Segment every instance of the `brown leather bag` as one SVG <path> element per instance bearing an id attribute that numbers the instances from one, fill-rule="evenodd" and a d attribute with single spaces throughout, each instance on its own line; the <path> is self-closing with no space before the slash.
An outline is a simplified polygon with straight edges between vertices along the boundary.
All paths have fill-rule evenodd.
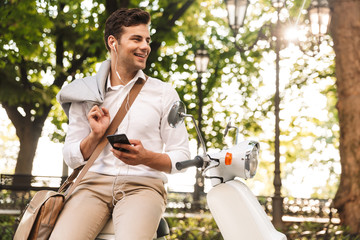
<path id="1" fill-rule="evenodd" d="M 65 195 L 61 193 L 54 191 L 43 190 L 36 193 L 30 202 L 25 211 L 21 219 L 21 221 L 14 236 L 14 240 L 39 239 L 48 239 L 55 224 L 56 220 L 64 205 L 65 201 Z"/>
<path id="2" fill-rule="evenodd" d="M 55 225 L 57 219 L 65 203 L 66 199 L 70 196 L 85 174 L 99 155 L 107 143 L 106 135 L 113 135 L 140 91 L 145 82 L 145 81 L 139 78 L 132 88 L 129 94 L 129 102 L 124 101 L 118 111 L 103 137 L 101 139 L 91 156 L 88 160 L 86 164 L 79 168 L 75 169 L 65 182 L 61 186 L 58 191 L 44 190 L 37 192 L 31 200 L 23 214 L 14 236 L 14 240 L 44 240 L 48 239 Z M 76 179 L 75 183 L 72 182 Z M 78 175 L 81 170 L 79 177 Z"/>

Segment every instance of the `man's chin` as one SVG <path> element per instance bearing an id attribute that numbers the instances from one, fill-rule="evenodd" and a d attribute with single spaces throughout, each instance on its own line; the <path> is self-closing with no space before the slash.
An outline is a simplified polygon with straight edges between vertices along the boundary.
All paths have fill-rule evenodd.
<path id="1" fill-rule="evenodd" d="M 146 64 L 143 64 L 139 65 L 139 70 L 144 70 L 146 68 Z"/>

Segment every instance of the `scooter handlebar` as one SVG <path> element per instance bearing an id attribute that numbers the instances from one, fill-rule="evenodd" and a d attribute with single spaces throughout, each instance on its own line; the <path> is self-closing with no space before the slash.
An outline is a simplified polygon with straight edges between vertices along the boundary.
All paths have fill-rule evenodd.
<path id="1" fill-rule="evenodd" d="M 176 164 L 176 168 L 177 170 L 181 170 L 187 168 L 195 166 L 195 167 L 199 168 L 203 166 L 203 162 L 204 162 L 202 157 L 198 156 L 197 155 L 194 159 L 190 160 L 183 161 L 181 162 L 177 162 Z"/>

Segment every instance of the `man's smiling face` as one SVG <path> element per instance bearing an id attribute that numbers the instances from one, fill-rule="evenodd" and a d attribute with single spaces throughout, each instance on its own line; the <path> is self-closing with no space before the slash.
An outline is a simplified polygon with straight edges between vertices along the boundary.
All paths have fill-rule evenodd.
<path id="1" fill-rule="evenodd" d="M 118 67 L 123 68 L 125 67 L 127 71 L 135 72 L 146 67 L 146 61 L 151 50 L 150 46 L 150 42 L 151 38 L 150 37 L 149 26 L 145 24 L 139 24 L 141 25 L 127 27 L 123 27 L 123 31 L 120 37 L 119 42 L 117 49 Z"/>

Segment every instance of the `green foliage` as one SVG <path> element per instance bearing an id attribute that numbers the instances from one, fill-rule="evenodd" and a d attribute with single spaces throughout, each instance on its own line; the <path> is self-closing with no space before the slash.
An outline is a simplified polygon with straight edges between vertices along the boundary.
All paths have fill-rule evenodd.
<path id="1" fill-rule="evenodd" d="M 281 145 L 286 148 L 285 158 L 288 164 L 285 169 L 286 175 L 291 175 L 299 166 L 300 162 L 310 169 L 309 173 L 313 171 L 322 172 L 327 172 L 328 179 L 321 179 L 324 184 L 322 187 L 313 184 L 314 193 L 312 197 L 330 198 L 334 197 L 337 188 L 339 175 L 339 158 L 337 150 L 339 145 L 339 127 L 336 106 L 336 92 L 334 72 L 334 54 L 331 50 L 318 52 L 315 59 L 311 56 L 303 55 L 294 62 L 294 69 L 290 72 L 291 76 L 285 88 L 282 101 L 289 106 L 291 106 L 298 111 L 283 109 L 295 113 L 291 116 L 284 116 L 282 120 L 282 134 Z M 302 180 L 299 175 L 299 182 L 306 181 L 310 174 L 302 173 Z"/>
<path id="2" fill-rule="evenodd" d="M 79 73 L 87 75 L 94 71 L 94 64 L 105 57 L 106 51 L 103 44 L 102 35 L 102 25 L 106 17 L 104 4 L 95 1 L 90 5 L 85 5 L 83 1 L 78 0 L 68 1 L 48 1 L 26 0 L 24 1 L 9 1 L 1 2 L 0 13 L 0 33 L 1 37 L 0 42 L 0 102 L 7 111 L 9 117 L 14 125 L 21 144 L 28 144 L 26 136 L 34 136 L 31 140 L 37 142 L 47 117 L 55 101 L 55 96 L 59 89 L 66 81 L 70 81 L 75 77 L 84 76 Z M 31 163 L 33 159 L 18 159 L 16 168 L 22 173 L 31 173 Z M 21 153 L 25 148 L 20 145 L 20 156 L 31 158 L 34 154 L 30 152 Z M 52 121 L 59 127 L 64 117 L 58 117 L 53 112 L 52 116 L 58 119 Z M 61 131 L 52 135 L 61 141 L 64 135 Z M 24 128 L 29 133 L 24 136 Z M 36 149 L 31 149 L 34 153 Z"/>
<path id="3" fill-rule="evenodd" d="M 170 217 L 166 217 L 166 221 L 168 222 L 170 229 L 170 235 L 166 237 L 166 239 L 183 240 L 221 240 L 223 238 L 214 220 L 211 216 L 204 214 L 200 217 L 190 217 L 184 218 Z M 288 239 L 297 240 L 311 240 L 320 239 L 335 240 L 339 239 L 344 240 L 360 240 L 360 236 L 349 234 L 349 229 L 338 225 L 309 222 L 294 223 L 287 222 L 285 232 Z M 15 231 L 16 221 L 17 216 L 0 215 L 0 235 L 2 240 L 11 240 Z"/>
<path id="4" fill-rule="evenodd" d="M 258 51 L 250 52 L 246 55 L 240 56 L 234 47 L 234 39 L 231 34 L 225 18 L 218 17 L 212 13 L 225 12 L 225 6 L 222 2 L 206 1 L 193 3 L 189 9 L 176 24 L 173 36 L 177 36 L 177 42 L 172 45 L 172 41 L 164 41 L 158 61 L 151 64 L 151 70 L 155 76 L 170 82 L 177 88 L 181 98 L 185 103 L 188 109 L 188 112 L 198 119 L 199 106 L 199 90 L 196 86 L 197 79 L 201 77 L 203 97 L 202 98 L 204 105 L 202 109 L 203 113 L 201 121 L 202 128 L 201 130 L 207 142 L 207 147 L 214 148 L 224 148 L 224 142 L 222 133 L 226 123 L 226 117 L 234 114 L 237 120 L 236 124 L 242 126 L 246 135 L 252 134 L 261 130 L 261 128 L 253 118 L 242 120 L 229 104 L 235 104 L 228 101 L 229 94 L 225 89 L 235 84 L 237 89 L 233 89 L 234 94 L 242 99 L 240 103 L 244 109 L 248 109 L 247 97 L 251 96 L 256 89 L 249 80 L 258 76 L 258 72 L 255 66 L 261 59 Z M 207 72 L 200 76 L 196 72 L 194 61 L 195 51 L 204 45 L 210 56 L 210 60 Z M 191 123 L 188 123 L 190 134 L 192 138 L 196 138 L 196 133 Z M 238 74 L 246 69 L 247 74 Z M 247 58 L 252 58 L 252 61 L 247 61 Z M 233 138 L 236 134 L 232 133 Z"/>
<path id="5" fill-rule="evenodd" d="M 16 216 L 2 215 L 0 215 L 0 235 L 2 240 L 12 240 L 15 231 L 14 227 L 16 222 Z"/>
<path id="6" fill-rule="evenodd" d="M 30 107 L 32 116 L 43 115 L 43 107 L 51 105 L 57 91 L 68 75 L 76 74 L 69 71 L 74 62 L 84 55 L 97 54 L 98 57 L 104 56 L 104 51 L 101 55 L 97 49 L 103 48 L 100 27 L 93 27 L 98 25 L 98 13 L 102 13 L 100 3 L 94 3 L 91 10 L 86 10 L 81 1 L 70 1 L 66 4 L 59 1 L 41 1 L 28 0 L 24 1 L 6 1 L 1 8 L 1 26 L 0 31 L 2 35 L 0 42 L 0 56 L 4 65 L 0 67 L 1 80 L 0 101 L 10 106 L 17 106 Z M 91 63 L 95 61 L 88 58 L 87 67 L 79 66 L 85 74 L 93 67 Z"/>
<path id="7" fill-rule="evenodd" d="M 6 102 L 10 105 L 30 104 L 36 102 L 43 103 L 47 101 L 48 89 L 37 83 L 36 79 L 40 78 L 40 73 L 45 70 L 48 65 L 49 55 L 45 53 L 44 49 L 40 43 L 43 38 L 43 30 L 51 27 L 52 23 L 46 16 L 37 12 L 37 7 L 35 1 L 28 0 L 19 2 L 5 2 L 1 9 L 1 20 L 0 31 L 2 35 L 0 42 L 0 57 L 4 63 L 0 69 L 1 79 L 0 98 L 1 102 Z M 27 68 L 30 71 L 26 72 Z"/>
<path id="8" fill-rule="evenodd" d="M 227 24 L 225 5 L 223 1 L 179 1 L 175 0 L 145 1 L 131 0 L 129 7 L 141 7 L 149 11 L 152 17 L 151 29 L 152 35 L 152 50 L 146 71 L 150 75 L 172 83 L 176 88 L 191 114 L 198 120 L 199 104 L 199 92 L 196 85 L 197 78 L 201 77 L 203 98 L 202 131 L 208 148 L 220 149 L 230 144 L 235 136 L 234 130 L 229 133 L 230 137 L 224 140 L 222 132 L 226 124 L 227 117 L 231 116 L 235 125 L 239 127 L 241 138 L 257 138 L 261 143 L 262 154 L 259 173 L 254 180 L 247 181 L 251 186 L 259 182 L 265 185 L 262 194 L 272 194 L 273 165 L 271 156 L 274 150 L 273 129 L 273 93 L 264 95 L 262 89 L 273 87 L 269 82 L 274 77 L 267 72 L 275 67 L 271 60 L 274 54 L 272 38 L 275 12 L 269 1 L 252 1 L 249 6 L 244 26 L 235 38 Z M 55 126 L 54 133 L 50 136 L 52 140 L 62 142 L 65 136 L 64 129 L 67 119 L 55 99 L 56 94 L 65 82 L 95 73 L 95 64 L 105 59 L 107 55 L 102 38 L 103 25 L 111 9 L 101 0 L 94 0 L 88 5 L 81 0 L 62 1 L 36 0 L 6 1 L 0 3 L 0 101 L 5 106 L 16 106 L 17 113 L 31 120 L 23 121 L 25 126 L 34 123 L 37 118 L 46 115 Z M 290 76 L 281 94 L 281 111 L 285 113 L 287 109 L 300 105 L 298 114 L 289 114 L 281 115 L 281 139 L 283 168 L 282 177 L 286 180 L 286 176 L 292 175 L 296 167 L 295 163 L 302 161 L 309 163 L 309 168 L 330 168 L 330 176 L 327 184 L 329 191 L 315 193 L 316 196 L 332 196 L 336 187 L 338 173 L 336 169 L 337 159 L 333 157 L 313 160 L 315 153 L 320 155 L 326 153 L 329 148 L 337 150 L 339 133 L 336 107 L 336 89 L 334 85 L 334 57 L 333 53 L 307 57 L 302 54 L 296 61 L 286 55 L 283 45 L 282 63 L 289 62 L 289 68 L 281 64 L 281 71 L 288 71 Z M 328 112 L 328 119 L 320 119 L 316 116 L 307 116 L 310 106 L 296 100 L 304 98 L 305 88 L 318 87 L 329 101 L 325 107 Z M 211 57 L 207 72 L 199 76 L 196 71 L 194 60 L 195 53 L 203 44 Z M 294 22 L 298 16 L 302 1 L 289 2 L 283 12 L 289 11 L 290 22 Z M 315 54 L 317 48 L 310 45 L 311 41 L 301 43 L 308 55 Z M 191 138 L 197 138 L 192 123 L 187 122 Z M 321 147 L 315 144 L 305 149 L 303 143 L 307 141 L 318 143 Z M 326 67 L 315 67 L 314 62 L 322 62 Z M 313 129 L 321 129 L 321 134 L 315 133 Z M 326 46 L 331 45 L 331 40 L 327 38 Z M 323 87 L 323 81 L 329 81 L 328 85 Z M 302 14 L 300 20 L 306 22 Z"/>
<path id="9" fill-rule="evenodd" d="M 166 239 L 187 240 L 208 240 L 212 239 L 215 240 L 219 240 L 223 239 L 219 230 L 214 220 L 209 214 L 206 218 L 203 212 L 202 214 L 197 217 L 187 218 L 167 217 L 166 220 L 168 222 L 170 230 L 170 236 Z"/>
<path id="10" fill-rule="evenodd" d="M 341 226 L 332 224 L 327 224 L 312 222 L 303 222 L 301 223 L 288 223 L 286 234 L 288 239 L 297 240 L 313 240 L 317 239 L 332 240 L 360 240 L 360 236 L 352 235 L 349 232 L 349 228 Z"/>

